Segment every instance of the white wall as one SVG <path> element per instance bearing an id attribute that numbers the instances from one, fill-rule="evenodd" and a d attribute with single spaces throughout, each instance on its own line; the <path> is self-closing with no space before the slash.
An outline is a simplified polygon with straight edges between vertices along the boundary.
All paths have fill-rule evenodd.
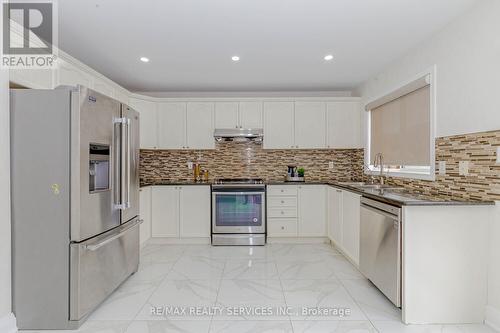
<path id="1" fill-rule="evenodd" d="M 500 1 L 494 0 L 481 0 L 480 5 L 452 22 L 433 37 L 420 45 L 377 76 L 367 81 L 355 90 L 355 95 L 360 96 L 367 102 L 389 92 L 403 82 L 424 71 L 433 65 L 437 65 L 437 120 L 436 133 L 438 137 L 500 129 L 500 107 L 496 98 L 499 92 L 500 84 Z"/>
<path id="2" fill-rule="evenodd" d="M 7 70 L 0 70 L 0 332 L 8 332 L 15 323 L 11 314 L 11 240 L 10 199 L 10 179 L 9 126 L 9 76 Z M 0 6 L 0 17 L 3 17 L 2 10 Z"/>
<path id="3" fill-rule="evenodd" d="M 500 0 L 482 0 L 478 6 L 449 24 L 444 29 L 397 61 L 383 72 L 360 85 L 355 92 L 355 96 L 361 96 L 365 103 L 387 93 L 409 79 L 435 65 L 437 69 L 437 84 L 436 133 L 438 137 L 494 130 L 500 130 L 500 106 L 497 100 L 500 89 Z M 491 222 L 490 237 L 491 250 L 488 295 L 487 319 L 488 323 L 500 330 L 500 208 L 497 204 L 496 213 Z"/>

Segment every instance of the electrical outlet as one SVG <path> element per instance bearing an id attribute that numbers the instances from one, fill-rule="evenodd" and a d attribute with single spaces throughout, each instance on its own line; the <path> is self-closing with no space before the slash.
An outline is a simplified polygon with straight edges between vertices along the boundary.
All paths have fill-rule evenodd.
<path id="1" fill-rule="evenodd" d="M 192 161 L 188 161 L 187 164 L 189 170 L 192 170 L 193 168 L 193 162 Z"/>
<path id="2" fill-rule="evenodd" d="M 328 164 L 329 169 L 333 169 L 334 167 L 334 162 L 332 161 L 331 160 Z"/>
<path id="3" fill-rule="evenodd" d="M 499 164 L 500 164 L 500 147 L 497 147 L 496 156 L 496 163 Z"/>
<path id="4" fill-rule="evenodd" d="M 446 162 L 444 161 L 439 161 L 439 175 L 444 176 L 446 175 Z"/>
<path id="5" fill-rule="evenodd" d="M 459 175 L 462 176 L 467 176 L 469 173 L 469 161 L 459 161 Z"/>

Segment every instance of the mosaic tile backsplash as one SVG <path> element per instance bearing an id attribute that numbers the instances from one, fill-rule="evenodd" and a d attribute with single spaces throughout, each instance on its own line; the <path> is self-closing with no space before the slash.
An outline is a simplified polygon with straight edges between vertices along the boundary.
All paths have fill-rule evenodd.
<path id="1" fill-rule="evenodd" d="M 254 143 L 245 143 L 224 142 L 216 144 L 216 150 L 141 150 L 140 179 L 142 185 L 157 183 L 163 181 L 184 181 L 193 179 L 193 171 L 188 169 L 187 165 L 188 161 L 200 162 L 203 169 L 207 169 L 211 180 L 218 178 L 260 178 L 270 181 L 282 181 L 286 174 L 288 165 L 293 165 L 304 168 L 306 180 L 311 181 L 354 181 L 362 178 L 363 166 L 363 149 L 319 150 L 264 150 L 261 145 Z M 334 165 L 333 169 L 329 169 L 328 164 L 331 160 Z"/>
<path id="2" fill-rule="evenodd" d="M 251 177 L 262 178 L 268 181 L 282 181 L 289 164 L 305 168 L 306 181 L 358 181 L 368 179 L 363 176 L 363 149 L 329 150 L 263 150 L 262 146 L 252 143 L 233 143 L 225 142 L 217 145 L 215 150 L 192 151 L 188 150 L 141 150 L 141 165 L 140 177 L 142 185 L 152 184 L 164 181 L 179 181 L 192 180 L 192 171 L 187 169 L 187 162 L 200 160 L 203 168 L 209 169 L 211 180 L 215 178 L 230 178 Z M 500 130 L 496 131 L 436 138 L 436 181 L 413 180 L 400 178 L 389 178 L 388 183 L 404 187 L 416 193 L 460 200 L 500 200 L 500 164 L 496 163 L 496 151 L 500 144 Z M 459 161 L 469 161 L 469 175 L 459 176 Z M 438 161 L 446 161 L 446 175 L 442 176 L 438 174 Z M 328 169 L 328 161 L 334 161 L 334 169 Z"/>
<path id="3" fill-rule="evenodd" d="M 429 195 L 466 200 L 500 200 L 500 164 L 496 164 L 496 151 L 500 144 L 500 131 L 495 131 L 436 138 L 436 181 L 429 181 L 411 180 L 400 178 L 389 178 L 387 183 L 403 186 L 415 192 Z M 465 176 L 459 176 L 459 161 L 469 161 L 469 174 Z M 439 161 L 444 161 L 446 165 L 446 175 L 439 175 Z"/>

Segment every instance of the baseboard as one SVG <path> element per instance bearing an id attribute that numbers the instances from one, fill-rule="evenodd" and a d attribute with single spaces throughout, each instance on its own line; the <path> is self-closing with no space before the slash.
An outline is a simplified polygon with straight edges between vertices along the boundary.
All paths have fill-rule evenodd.
<path id="1" fill-rule="evenodd" d="M 495 330 L 496 331 L 500 332 L 500 309 L 495 308 L 491 306 L 486 306 L 486 315 L 485 324 L 489 326 Z"/>
<path id="2" fill-rule="evenodd" d="M 12 313 L 0 318 L 0 332 L 10 333 L 14 333 L 18 331 L 17 326 L 16 319 L 13 313 Z"/>

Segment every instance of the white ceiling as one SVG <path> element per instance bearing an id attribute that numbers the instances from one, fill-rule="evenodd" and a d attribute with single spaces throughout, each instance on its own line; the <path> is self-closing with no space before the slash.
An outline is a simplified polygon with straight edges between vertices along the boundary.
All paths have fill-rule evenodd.
<path id="1" fill-rule="evenodd" d="M 59 0 L 59 44 L 60 48 L 132 91 L 280 91 L 349 90 L 377 73 L 471 6 L 479 0 L 198 0 Z M 327 54 L 333 54 L 335 59 L 326 63 L 322 58 Z M 151 59 L 148 64 L 138 61 L 142 55 Z M 231 61 L 232 55 L 239 55 L 241 59 L 237 64 Z"/>

